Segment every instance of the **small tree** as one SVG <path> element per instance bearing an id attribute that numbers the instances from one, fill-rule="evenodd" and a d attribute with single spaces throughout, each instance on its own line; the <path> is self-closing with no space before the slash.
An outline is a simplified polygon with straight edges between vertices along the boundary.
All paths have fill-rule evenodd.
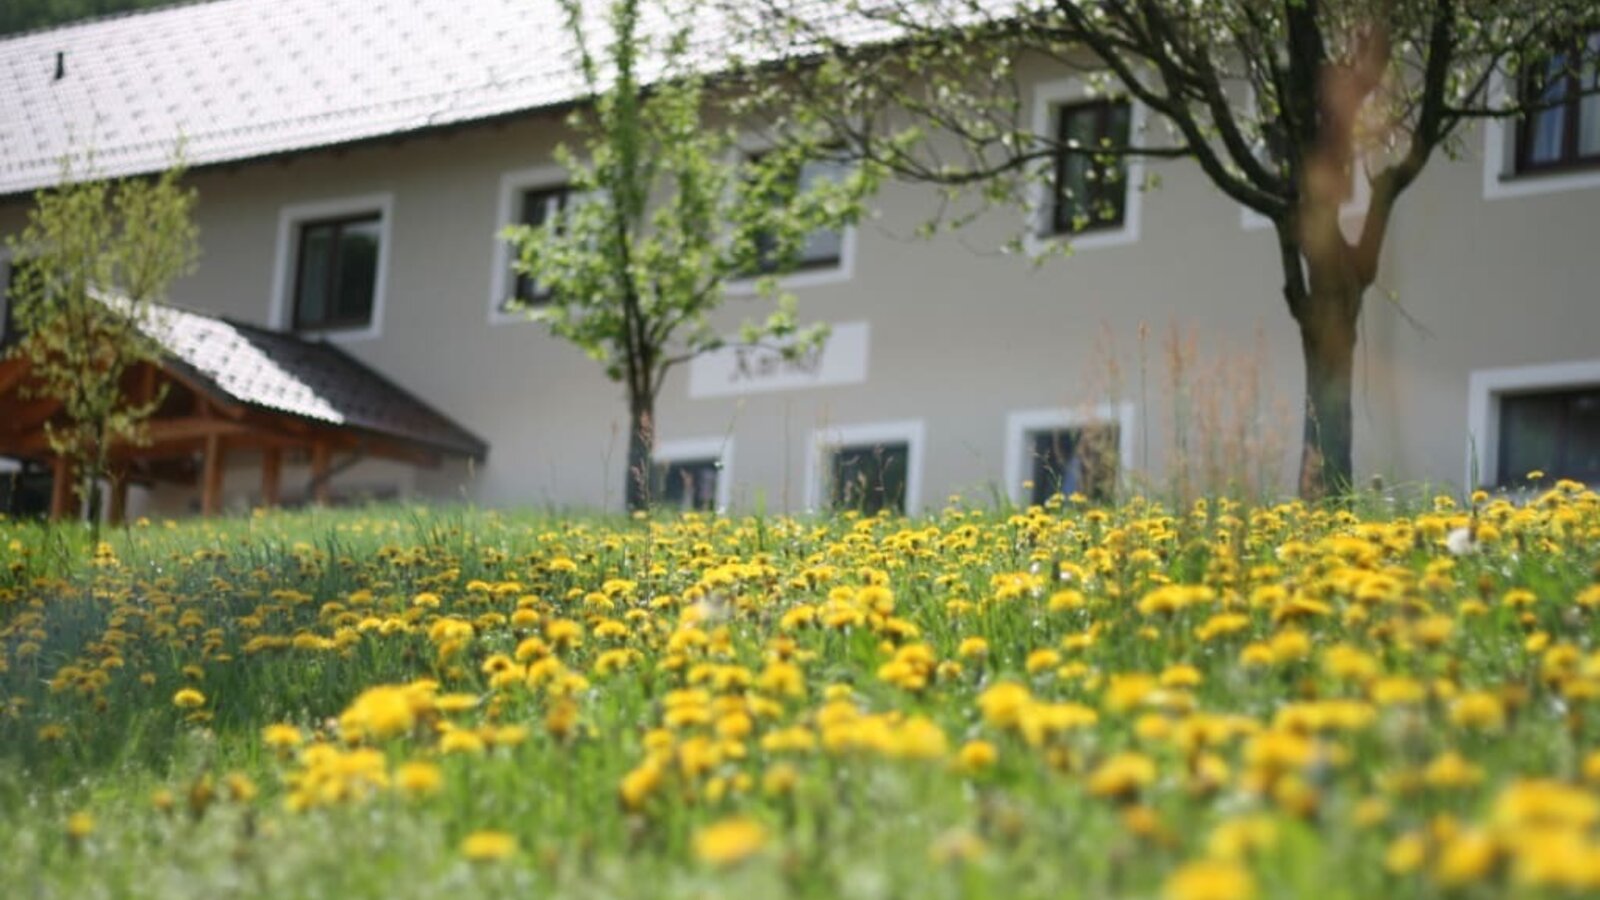
<path id="1" fill-rule="evenodd" d="M 143 330 L 154 303 L 164 298 L 172 281 L 193 269 L 197 256 L 197 229 L 190 219 L 196 192 L 180 185 L 181 164 L 152 179 L 74 181 L 68 168 L 59 187 L 38 192 L 25 229 L 9 242 L 18 269 L 12 287 L 15 321 L 22 336 L 8 353 L 27 362 L 30 378 L 23 388 L 27 395 L 51 401 L 60 408 L 43 426 L 51 451 L 67 460 L 78 475 L 80 496 L 89 497 L 98 479 L 108 477 L 111 449 L 118 443 L 138 443 L 161 397 L 132 397 L 125 388 L 126 376 L 136 365 L 158 363 L 161 349 Z"/>
<path id="2" fill-rule="evenodd" d="M 1494 89 L 1497 81 L 1549 58 L 1550 43 L 1600 26 L 1593 0 L 872 0 L 847 0 L 830 16 L 807 16 L 783 0 L 728 3 L 730 15 L 742 15 L 765 53 L 793 61 L 766 97 L 788 121 L 823 122 L 852 153 L 902 176 L 958 189 L 977 184 L 988 203 L 1021 203 L 1061 156 L 1087 158 L 1104 171 L 1126 156 L 1191 158 L 1221 193 L 1270 220 L 1281 266 L 1282 297 L 1299 328 L 1306 376 L 1300 491 L 1309 496 L 1347 489 L 1352 479 L 1352 381 L 1358 321 L 1366 292 L 1377 276 L 1388 229 L 1398 201 L 1436 156 L 1457 152 L 1465 125 L 1479 119 L 1516 117 L 1560 97 Z M 1130 97 L 1150 110 L 1156 127 L 1092 145 L 1032 130 L 1020 75 L 1029 64 L 1051 64 L 1084 74 L 1092 92 Z M 1338 220 L 1352 177 L 1367 177 L 1371 198 L 1358 234 L 1347 238 Z M 866 47 L 840 38 L 840 21 L 873 21 L 882 39 Z"/>
<path id="3" fill-rule="evenodd" d="M 602 57 L 591 49 L 581 3 L 563 0 L 569 32 L 577 48 L 579 70 L 591 96 L 569 120 L 582 137 L 582 157 L 562 146 L 556 156 L 571 175 L 574 200 L 563 213 L 536 226 L 511 226 L 503 235 L 518 251 L 517 271 L 534 281 L 548 301 L 527 309 L 528 315 L 602 364 L 608 377 L 625 385 L 630 418 L 625 493 L 628 510 L 643 510 L 649 503 L 656 400 L 671 368 L 724 345 L 725 339 L 709 318 L 721 305 L 728 280 L 759 275 L 760 293 L 776 294 L 775 276 L 796 266 L 809 236 L 819 229 L 839 228 L 856 220 L 872 182 L 868 167 L 800 190 L 800 165 L 822 154 L 815 142 L 792 143 L 753 159 L 741 159 L 734 127 L 710 123 L 704 79 L 688 65 L 691 6 L 681 7 L 671 25 L 652 38 L 642 32 L 639 0 L 615 0 L 605 22 L 611 32 Z M 751 344 L 769 342 L 788 355 L 804 352 L 826 338 L 825 326 L 797 327 L 792 296 L 779 296 L 777 309 L 762 322 L 744 324 L 739 340 Z M 640 69 L 659 73 L 647 84 Z"/>

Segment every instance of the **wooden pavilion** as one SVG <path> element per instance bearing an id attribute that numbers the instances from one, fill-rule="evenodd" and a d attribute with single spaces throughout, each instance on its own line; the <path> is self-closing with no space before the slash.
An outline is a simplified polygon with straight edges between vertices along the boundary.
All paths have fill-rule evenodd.
<path id="1" fill-rule="evenodd" d="M 223 477 L 231 452 L 260 451 L 260 503 L 273 507 L 283 499 L 282 470 L 285 458 L 308 460 L 311 475 L 304 499 L 323 505 L 329 500 L 332 477 L 346 465 L 364 458 L 392 459 L 422 466 L 436 466 L 446 457 L 484 458 L 488 448 L 484 441 L 334 345 L 165 305 L 156 309 L 145 329 L 165 350 L 160 364 L 136 366 L 123 385 L 128 397 L 162 399 L 143 443 L 113 446 L 107 515 L 114 522 L 124 518 L 130 483 L 199 485 L 201 514 L 212 515 L 221 510 Z M 61 519 L 76 509 L 74 476 L 68 461 L 51 453 L 44 425 L 60 414 L 58 404 L 31 396 L 27 363 L 19 358 L 0 360 L 0 455 L 51 471 L 50 516 Z"/>

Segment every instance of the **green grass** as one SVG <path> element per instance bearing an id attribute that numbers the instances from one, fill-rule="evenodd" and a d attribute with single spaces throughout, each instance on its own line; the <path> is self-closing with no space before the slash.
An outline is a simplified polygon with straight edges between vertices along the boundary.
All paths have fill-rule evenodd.
<path id="1" fill-rule="evenodd" d="M 1600 805 L 1584 777 L 1600 777 L 1600 658 L 1592 602 L 1600 602 L 1600 500 L 1571 489 L 1527 505 L 1395 509 L 1370 499 L 1343 509 L 1209 507 L 1177 513 L 1141 501 L 1095 513 L 1070 504 L 1025 512 L 951 509 L 921 520 L 658 517 L 648 521 L 393 507 L 138 526 L 115 532 L 97 555 L 81 530 L 0 522 L 0 883 L 18 897 L 418 896 L 1037 897 L 1157 896 L 1181 867 L 1209 858 L 1245 874 L 1258 897 L 1489 896 L 1546 889 L 1528 875 L 1539 854 L 1495 811 L 1533 778 L 1555 779 Z M 438 764 L 441 791 L 418 799 L 391 788 L 304 810 L 309 757 L 273 751 L 261 731 L 277 722 L 295 725 L 310 743 L 374 747 L 391 777 L 407 760 Z M 356 739 L 339 717 L 367 688 L 423 678 L 480 699 L 471 711 L 430 712 L 395 737 Z M 493 686 L 484 662 L 517 652 L 558 618 L 584 625 L 582 646 L 548 651 L 571 682 Z M 984 693 L 1005 680 L 1027 686 L 1026 718 L 1070 702 L 1097 711 L 1095 723 L 1042 741 L 980 711 Z M 766 836 L 748 860 L 720 867 L 696 855 L 695 835 L 726 818 L 755 820 Z M 443 753 L 445 721 L 462 728 L 522 726 L 526 739 L 476 755 Z M 1126 753 L 1152 761 L 1156 778 L 1125 791 L 1096 792 L 1096 771 Z M 462 840 L 484 828 L 513 834 L 518 851 L 498 863 L 465 860 Z M 1110 699 L 1112 678 L 1136 672 L 1176 679 L 1125 709 Z M 1167 613 L 1139 608 L 1165 582 L 1210 586 L 1211 596 Z M 707 722 L 656 734 L 686 687 L 707 691 Z M 1445 862 L 1473 832 L 1490 836 L 1492 856 L 1458 884 Z M 1198 751 L 1174 735 L 1205 717 L 1232 716 L 1240 732 Z M 656 754 L 667 773 L 640 804 L 623 803 L 618 786 Z M 886 665 L 917 644 L 939 665 L 918 689 Z M 1377 677 L 1413 678 L 1427 694 L 1417 705 L 1382 706 Z M 1463 719 L 1457 695 L 1485 691 L 1506 719 L 1491 728 Z M 1327 700 L 1345 699 L 1366 718 L 1349 726 L 1300 726 Z M 1269 843 L 1233 854 L 1220 834 L 1244 819 L 1264 821 Z M 1600 884 L 1599 817 L 1566 826 Z M 785 696 L 762 678 L 780 657 L 801 667 L 804 696 Z M 1426 768 L 1449 750 L 1464 756 L 1480 777 L 1450 784 Z M 762 739 L 798 725 L 820 742 L 809 754 L 771 750 Z M 1384 864 L 1391 846 L 1410 833 L 1425 836 L 1426 856 L 1416 867 Z M 1327 665 L 1336 644 L 1360 650 L 1375 671 L 1346 678 Z M 451 651 L 429 629 L 444 617 L 475 623 L 473 640 Z M 1287 632 L 1304 633 L 1309 651 L 1257 665 L 1253 660 Z M 999 762 L 976 772 L 956 764 L 969 741 L 992 743 Z M 1451 558 L 1442 539 L 1454 527 L 1478 528 L 1478 552 Z M 1196 629 L 1224 613 L 1244 615 L 1242 630 L 1206 640 Z M 1306 749 L 1287 765 L 1262 762 L 1273 741 Z M 904 736 L 923 718 L 944 737 L 932 748 Z M 893 610 L 875 609 L 864 586 L 881 580 L 893 593 Z M 197 715 L 172 703 L 186 686 L 205 694 Z M 815 606 L 817 624 L 785 627 L 787 612 Z M 721 759 L 690 774 L 684 766 L 709 746 Z M 629 652 L 620 672 L 596 665 L 607 650 Z M 241 775 L 260 792 L 240 800 L 226 786 Z M 960 658 L 963 640 L 984 638 L 987 655 Z M 793 775 L 792 791 L 766 789 L 775 769 Z M 861 614 L 848 629 L 823 623 L 841 609 Z M 76 812 L 94 818 L 87 836 L 68 831 Z M 1215 762 L 1223 774 L 1203 787 L 1196 774 Z M 1200 684 L 1185 687 L 1177 665 L 1194 667 Z M 1063 587 L 1081 591 L 1081 602 L 1051 601 Z M 607 620 L 627 625 L 623 636 L 596 633 Z M 552 728 L 570 706 L 574 728 Z"/>

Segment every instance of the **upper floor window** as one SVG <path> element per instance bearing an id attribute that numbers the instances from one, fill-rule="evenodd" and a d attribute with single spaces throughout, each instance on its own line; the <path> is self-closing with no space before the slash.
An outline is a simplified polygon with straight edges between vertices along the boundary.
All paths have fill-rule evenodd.
<path id="1" fill-rule="evenodd" d="M 368 328 L 372 325 L 377 288 L 382 227 L 382 212 L 372 211 L 299 223 L 291 323 L 296 331 L 324 331 Z"/>
<path id="2" fill-rule="evenodd" d="M 574 195 L 569 185 L 540 187 L 526 190 L 521 194 L 521 207 L 518 223 L 536 228 L 557 220 L 568 208 Z M 501 311 L 510 312 L 516 307 L 533 306 L 548 303 L 551 299 L 550 289 L 527 274 L 519 273 L 513 269 L 514 281 L 513 293 L 501 304 Z"/>
<path id="3" fill-rule="evenodd" d="M 1542 471 L 1547 479 L 1568 478 L 1593 484 L 1600 483 L 1600 386 L 1591 386 L 1534 392 L 1503 394 L 1500 398 L 1497 481 L 1504 486 L 1521 485 L 1529 472 Z"/>
<path id="4" fill-rule="evenodd" d="M 1522 79 L 1521 89 L 1524 102 L 1539 108 L 1518 122 L 1516 138 L 1516 172 L 1526 173 L 1600 164 L 1600 30 L 1575 37 L 1556 46 L 1551 56 Z"/>
<path id="5" fill-rule="evenodd" d="M 1058 150 L 1053 175 L 1053 194 L 1047 226 L 1050 234 L 1068 234 L 1123 226 L 1127 211 L 1128 175 L 1126 157 L 1119 153 L 1071 152 L 1075 150 L 1119 150 L 1127 146 L 1131 132 L 1131 107 L 1127 100 L 1095 100 L 1058 107 L 1055 121 Z"/>
<path id="6" fill-rule="evenodd" d="M 792 268 L 799 271 L 838 269 L 843 265 L 844 231 L 838 228 L 819 228 L 807 235 Z M 841 181 L 848 173 L 848 165 L 842 161 L 821 159 L 804 161 L 795 175 L 795 196 L 803 195 L 820 184 Z M 757 274 L 770 274 L 780 269 L 775 239 L 769 235 L 759 235 L 757 239 L 758 265 Z M 759 154 L 751 159 L 760 159 Z"/>

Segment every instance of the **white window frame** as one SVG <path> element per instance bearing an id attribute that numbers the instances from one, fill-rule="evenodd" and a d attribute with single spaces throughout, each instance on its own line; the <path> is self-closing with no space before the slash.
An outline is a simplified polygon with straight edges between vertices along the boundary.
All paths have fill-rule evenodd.
<path id="1" fill-rule="evenodd" d="M 1015 505 L 1027 505 L 1028 495 L 1022 483 L 1032 477 L 1028 461 L 1030 436 L 1041 432 L 1083 428 L 1114 423 L 1118 428 L 1118 469 L 1117 478 L 1119 485 L 1127 480 L 1133 465 L 1136 419 L 1132 402 L 1099 403 L 1092 407 L 1076 408 L 1054 407 L 1011 411 L 1006 415 L 1004 482 L 1007 495 Z"/>
<path id="2" fill-rule="evenodd" d="M 1600 384 L 1600 358 L 1556 363 L 1526 365 L 1474 370 L 1470 374 L 1466 457 L 1463 482 L 1474 488 L 1495 485 L 1498 462 L 1501 394 L 1516 392 L 1578 388 Z"/>
<path id="3" fill-rule="evenodd" d="M 1483 190 L 1486 201 L 1600 188 L 1600 168 L 1566 172 L 1539 173 L 1535 172 L 1518 174 L 1515 170 L 1516 118 L 1494 118 L 1484 121 L 1484 147 Z M 1496 72 L 1492 77 L 1488 95 L 1490 105 L 1500 104 L 1508 100 L 1511 78 L 1506 72 Z"/>
<path id="4" fill-rule="evenodd" d="M 806 508 L 815 511 L 825 507 L 825 473 L 831 469 L 831 454 L 842 448 L 867 445 L 883 445 L 893 443 L 905 443 L 908 449 L 904 514 L 912 517 L 921 510 L 926 436 L 925 422 L 919 419 L 877 422 L 837 426 L 827 426 L 811 430 L 808 436 L 805 477 Z"/>
<path id="5" fill-rule="evenodd" d="M 514 281 L 511 276 L 512 250 L 510 243 L 501 237 L 502 230 L 520 221 L 520 202 L 524 193 L 531 190 L 544 190 L 571 186 L 571 174 L 560 165 L 545 165 L 505 172 L 500 179 L 494 226 L 492 233 L 493 251 L 491 286 L 488 303 L 488 321 L 492 325 L 533 321 L 525 314 L 505 311 L 501 307 L 514 288 Z"/>
<path id="6" fill-rule="evenodd" d="M 718 513 L 725 513 L 730 507 L 732 491 L 732 478 L 734 455 L 734 440 L 730 435 L 717 437 L 693 438 L 660 441 L 652 448 L 652 463 L 665 464 L 688 461 L 712 459 L 718 462 L 718 471 L 715 498 Z"/>
<path id="7" fill-rule="evenodd" d="M 1064 242 L 1074 251 L 1137 243 L 1140 237 L 1145 160 L 1142 156 L 1128 156 L 1124 181 L 1126 192 L 1122 224 L 1114 228 L 1095 229 L 1075 234 L 1052 234 L 1053 172 L 1047 177 L 1031 179 L 1027 187 L 1024 247 L 1030 256 L 1039 257 Z M 1056 141 L 1057 114 L 1060 108 L 1075 103 L 1103 99 L 1128 101 L 1130 107 L 1130 139 L 1144 132 L 1148 118 L 1148 109 L 1135 98 L 1119 91 L 1114 79 L 1108 92 L 1095 91 L 1084 77 L 1073 77 L 1042 82 L 1035 86 L 1032 95 L 1032 133 L 1045 142 Z"/>
<path id="8" fill-rule="evenodd" d="M 294 283 L 298 265 L 299 227 L 306 222 L 376 211 L 379 217 L 379 240 L 371 319 L 367 327 L 359 329 L 304 330 L 298 334 L 340 342 L 375 339 L 381 337 L 390 264 L 395 200 L 392 191 L 289 205 L 280 208 L 270 303 L 269 325 L 284 332 L 293 331 L 294 309 Z"/>

